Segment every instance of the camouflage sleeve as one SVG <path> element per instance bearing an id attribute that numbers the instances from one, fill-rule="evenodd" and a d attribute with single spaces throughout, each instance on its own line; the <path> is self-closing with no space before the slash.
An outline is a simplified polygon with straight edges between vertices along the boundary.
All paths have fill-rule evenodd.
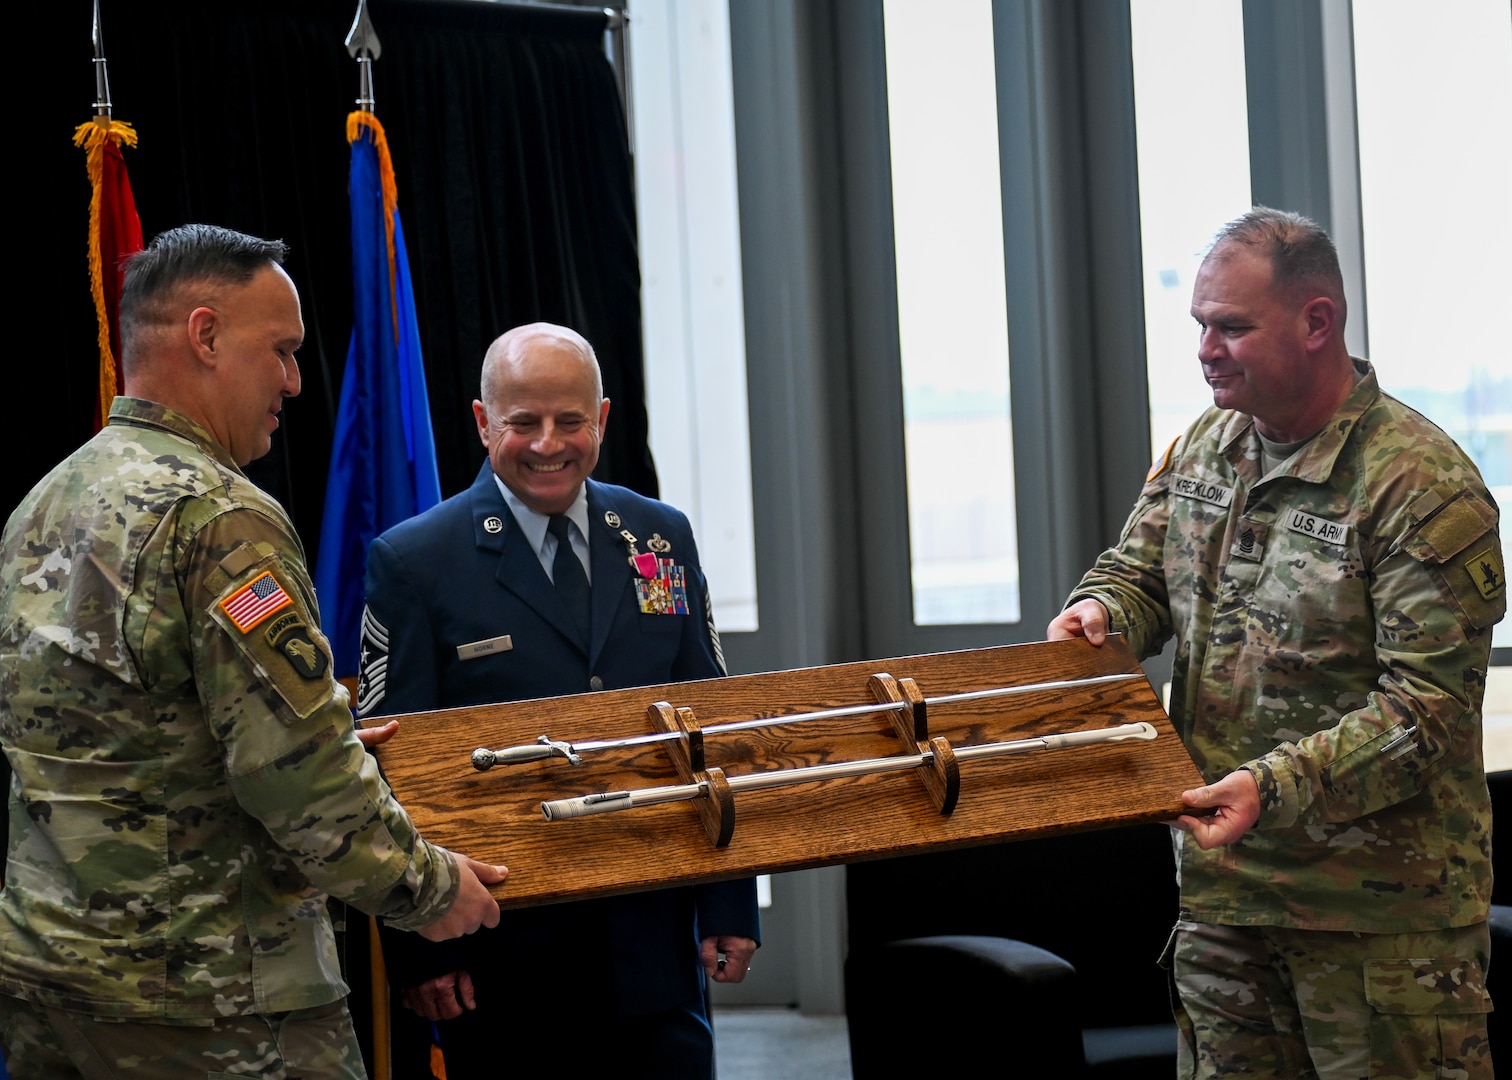
<path id="1" fill-rule="evenodd" d="M 346 692 L 331 676 L 329 644 L 318 628 L 318 613 L 298 542 L 279 523 L 258 510 L 240 509 L 215 515 L 196 529 L 179 556 L 179 573 L 186 610 L 192 613 L 191 642 L 201 702 L 239 805 L 263 824 L 275 844 L 290 855 L 315 887 L 407 929 L 426 925 L 445 913 L 458 889 L 455 857 L 421 838 L 356 738 Z"/>
<path id="2" fill-rule="evenodd" d="M 1256 777 L 1261 793 L 1261 829 L 1298 823 L 1351 821 L 1414 796 L 1444 770 L 1480 770 L 1482 734 L 1480 713 L 1491 646 L 1491 628 L 1505 612 L 1505 585 L 1495 506 L 1482 494 L 1466 486 L 1443 483 L 1414 499 L 1383 534 L 1391 538 L 1383 558 L 1373 567 L 1371 591 L 1377 629 L 1374 650 L 1380 678 L 1362 707 L 1345 713 L 1333 726 L 1279 747 L 1245 766 Z"/>
<path id="3" fill-rule="evenodd" d="M 1144 658 L 1158 653 L 1173 632 L 1165 575 L 1164 552 L 1170 513 L 1168 499 L 1170 450 L 1163 461 L 1155 464 L 1115 546 L 1102 553 L 1067 599 L 1066 606 L 1088 598 L 1100 601 L 1110 614 L 1112 630 L 1124 634 L 1137 657 Z"/>

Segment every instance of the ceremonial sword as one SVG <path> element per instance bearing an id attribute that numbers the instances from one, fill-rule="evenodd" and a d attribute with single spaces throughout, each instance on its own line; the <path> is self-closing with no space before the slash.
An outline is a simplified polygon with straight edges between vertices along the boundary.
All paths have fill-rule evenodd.
<path id="1" fill-rule="evenodd" d="M 582 763 L 582 753 L 652 744 L 684 738 L 680 732 L 660 732 L 617 739 L 584 741 L 576 743 L 552 739 L 546 735 L 539 736 L 536 743 L 493 750 L 481 747 L 472 752 L 471 761 L 475 770 L 486 771 L 496 765 L 520 764 L 560 755 L 575 765 Z M 907 701 L 889 701 L 716 724 L 701 729 L 707 735 L 884 712 L 903 711 L 911 706 Z M 924 699 L 924 706 L 931 706 L 1094 685 L 1145 677 L 1139 672 L 1134 672 L 1038 683 L 959 693 Z"/>
<path id="2" fill-rule="evenodd" d="M 731 792 L 752 791 L 830 779 L 889 773 L 933 764 L 934 751 L 730 776 L 725 778 Z M 541 809 L 547 821 L 558 821 L 638 807 L 707 797 L 709 784 L 705 782 L 598 793 L 572 798 L 542 802 Z M 958 762 L 1109 742 L 1148 741 L 1157 738 L 1157 730 L 1151 723 L 1142 722 L 1115 727 L 1050 735 L 1041 737 L 955 748 L 954 755 Z"/>

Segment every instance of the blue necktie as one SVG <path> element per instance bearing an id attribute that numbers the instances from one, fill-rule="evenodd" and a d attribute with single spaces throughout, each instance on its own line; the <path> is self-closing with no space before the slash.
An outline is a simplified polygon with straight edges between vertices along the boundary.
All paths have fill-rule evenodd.
<path id="1" fill-rule="evenodd" d="M 551 515 L 548 522 L 548 532 L 558 540 L 552 566 L 553 583 L 568 613 L 580 643 L 587 644 L 590 622 L 590 587 L 583 565 L 573 549 L 568 531 L 569 519 L 562 515 Z"/>

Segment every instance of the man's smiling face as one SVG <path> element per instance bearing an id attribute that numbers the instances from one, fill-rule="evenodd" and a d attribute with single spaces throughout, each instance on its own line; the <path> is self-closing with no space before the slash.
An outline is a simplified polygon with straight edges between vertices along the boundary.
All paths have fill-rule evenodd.
<path id="1" fill-rule="evenodd" d="M 572 341 L 543 332 L 514 343 L 508 355 L 499 358 L 491 385 L 491 401 L 473 403 L 478 429 L 496 475 L 527 507 L 544 514 L 562 514 L 571 504 L 597 462 L 610 402 L 600 398 L 593 359 Z"/>
<path id="2" fill-rule="evenodd" d="M 1310 331 L 1307 310 L 1292 290 L 1274 285 L 1272 265 L 1264 256 L 1233 243 L 1215 250 L 1203 263 L 1195 281 L 1191 312 L 1200 329 L 1198 357 L 1217 406 L 1253 415 L 1263 433 L 1282 442 L 1308 436 L 1316 429 L 1298 430 L 1298 421 L 1311 410 L 1319 370 L 1306 349 Z"/>

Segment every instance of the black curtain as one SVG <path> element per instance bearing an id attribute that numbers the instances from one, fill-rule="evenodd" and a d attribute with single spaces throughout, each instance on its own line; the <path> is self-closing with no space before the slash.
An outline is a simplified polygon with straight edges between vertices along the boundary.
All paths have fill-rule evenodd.
<path id="1" fill-rule="evenodd" d="M 414 286 L 444 496 L 467 487 L 484 457 L 470 411 L 485 347 L 509 327 L 540 319 L 571 325 L 596 346 L 613 411 L 597 476 L 654 496 L 656 483 L 646 438 L 638 265 L 630 162 L 618 88 L 604 53 L 603 9 L 557 9 L 436 0 L 371 0 L 370 12 L 384 51 L 374 66 L 376 110 L 391 143 Z M 152 3 L 101 0 L 102 22 L 116 117 L 135 126 L 141 142 L 124 153 L 146 237 L 191 220 L 220 224 L 291 243 L 288 269 L 300 291 L 306 328 L 302 396 L 288 405 L 272 452 L 248 472 L 287 507 L 312 559 L 317 549 L 334 418 L 351 326 L 351 284 L 345 119 L 358 93 L 358 72 L 343 43 L 356 11 L 356 0 L 156 0 Z M 10 184 L 11 326 L 44 336 L 11 335 L 4 395 L 13 451 L 0 471 L 0 509 L 7 516 L 38 478 L 90 436 L 97 378 L 96 324 L 86 270 L 88 190 L 84 153 L 71 144 L 72 129 L 92 115 L 91 0 L 68 0 L 31 9 L 12 35 L 7 141 Z M 366 982 L 361 947 L 353 949 L 355 986 Z M 366 1044 L 366 1008 L 354 1008 Z"/>
<path id="2" fill-rule="evenodd" d="M 513 325 L 544 318 L 577 328 L 597 349 L 613 409 L 598 477 L 655 495 L 656 483 L 647 443 L 633 190 L 623 113 L 613 72 L 605 57 L 603 10 L 511 6 L 463 0 L 371 0 L 369 7 L 383 54 L 373 66 L 377 107 L 391 146 L 411 264 L 444 496 L 466 487 L 483 459 L 470 410 L 486 345 Z M 351 287 L 345 121 L 358 93 L 358 71 L 343 44 L 357 7 L 354 0 L 258 0 L 244 4 L 192 0 L 101 0 L 102 23 L 116 117 L 136 127 L 140 145 L 124 152 L 146 237 L 188 221 L 206 221 L 290 242 L 288 268 L 302 296 L 307 336 L 302 352 L 303 394 L 288 405 L 274 451 L 249 471 L 288 508 L 313 560 L 317 546 L 336 403 L 350 333 Z M 12 40 L 18 66 L 29 51 L 45 57 L 20 93 L 8 149 L 23 192 L 11 208 L 22 238 L 12 254 L 23 304 L 11 312 L 16 323 L 59 332 L 31 350 L 12 341 L 12 415 L 24 408 L 19 469 L 6 470 L 5 513 L 44 472 L 89 436 L 97 363 L 95 323 L 85 267 L 88 189 L 83 152 L 70 144 L 72 129 L 92 114 L 91 0 L 39 7 L 25 37 Z"/>

